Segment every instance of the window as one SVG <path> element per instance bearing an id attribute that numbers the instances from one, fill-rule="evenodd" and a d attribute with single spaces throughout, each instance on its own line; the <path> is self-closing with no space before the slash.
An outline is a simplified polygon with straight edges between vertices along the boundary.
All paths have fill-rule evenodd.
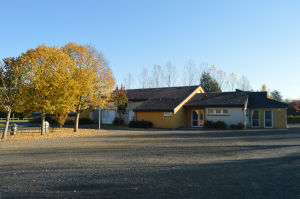
<path id="1" fill-rule="evenodd" d="M 192 110 L 191 115 L 192 128 L 193 127 L 202 127 L 204 123 L 204 110 Z"/>
<path id="2" fill-rule="evenodd" d="M 164 112 L 164 117 L 171 117 L 172 116 L 172 112 Z"/>
<path id="3" fill-rule="evenodd" d="M 228 115 L 229 112 L 228 109 L 209 109 L 209 115 Z"/>
<path id="4" fill-rule="evenodd" d="M 265 126 L 263 127 L 268 128 L 273 128 L 273 111 L 269 110 L 265 110 L 264 113 L 264 120 Z"/>
<path id="5" fill-rule="evenodd" d="M 260 111 L 253 111 L 252 114 L 252 127 L 257 128 L 261 127 L 260 126 Z"/>

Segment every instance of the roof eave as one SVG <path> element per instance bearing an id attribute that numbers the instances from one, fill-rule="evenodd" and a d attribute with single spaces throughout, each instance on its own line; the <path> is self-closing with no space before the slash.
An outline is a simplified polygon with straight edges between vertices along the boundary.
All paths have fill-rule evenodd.
<path id="1" fill-rule="evenodd" d="M 133 109 L 134 112 L 174 112 L 174 110 L 172 109 Z"/>

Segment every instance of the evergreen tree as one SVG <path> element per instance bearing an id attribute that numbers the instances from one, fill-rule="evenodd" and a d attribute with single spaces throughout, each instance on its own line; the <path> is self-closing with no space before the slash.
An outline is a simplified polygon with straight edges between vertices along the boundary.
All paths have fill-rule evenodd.
<path id="1" fill-rule="evenodd" d="M 222 91 L 217 81 L 211 76 L 209 72 L 203 72 L 200 79 L 200 84 L 206 93 L 207 92 L 222 92 Z"/>
<path id="2" fill-rule="evenodd" d="M 274 100 L 278 101 L 282 101 L 282 96 L 280 92 L 276 90 L 275 90 L 271 92 L 271 95 Z"/>

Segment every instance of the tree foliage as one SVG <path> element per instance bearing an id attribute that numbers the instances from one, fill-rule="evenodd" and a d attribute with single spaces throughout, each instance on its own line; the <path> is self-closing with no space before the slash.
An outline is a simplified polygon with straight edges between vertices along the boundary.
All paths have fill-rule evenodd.
<path id="1" fill-rule="evenodd" d="M 281 93 L 277 90 L 275 90 L 271 92 L 271 95 L 272 99 L 277 100 L 275 101 L 280 101 L 281 103 L 282 99 L 283 101 Z"/>
<path id="2" fill-rule="evenodd" d="M 295 100 L 291 102 L 290 101 L 287 112 L 289 116 L 290 115 L 300 115 L 300 100 Z"/>
<path id="3" fill-rule="evenodd" d="M 58 111 L 55 113 L 55 117 L 56 121 L 60 128 L 63 128 L 61 127 L 65 124 L 67 117 L 68 119 L 69 111 L 64 112 L 62 111 Z"/>
<path id="4" fill-rule="evenodd" d="M 122 123 L 120 123 L 122 119 L 121 117 L 121 114 L 126 112 L 126 106 L 128 102 L 127 93 L 127 91 L 124 86 L 121 85 L 120 89 L 118 86 L 117 86 L 113 93 L 112 99 L 113 99 L 114 104 L 117 108 L 118 115 L 118 119 L 119 125 Z"/>
<path id="5" fill-rule="evenodd" d="M 123 85 L 122 84 L 120 88 L 117 86 L 113 93 L 113 97 L 112 98 L 115 105 L 118 109 L 119 110 L 124 110 L 124 107 L 125 109 L 127 102 L 128 104 L 127 91 Z"/>
<path id="6" fill-rule="evenodd" d="M 3 61 L 0 66 L 0 110 L 6 113 L 7 114 L 5 127 L 4 130 L 2 138 L 3 140 L 6 137 L 8 130 L 11 112 L 17 112 L 22 111 L 23 99 L 22 95 L 23 91 L 21 90 L 24 79 L 25 69 L 19 64 L 20 60 L 21 59 L 12 57 L 10 58 L 5 58 L 1 61 Z"/>
<path id="7" fill-rule="evenodd" d="M 88 46 L 84 46 L 73 43 L 69 43 L 61 48 L 71 59 L 75 66 L 76 73 L 74 77 L 77 92 L 75 96 L 75 105 L 73 110 L 76 114 L 76 118 L 75 122 L 74 131 L 77 132 L 79 123 L 80 112 L 85 109 L 98 106 L 102 107 L 110 100 L 111 94 L 114 84 L 114 79 L 111 72 L 110 68 L 106 62 L 102 53 L 98 52 L 94 47 Z"/>
<path id="8" fill-rule="evenodd" d="M 222 92 L 222 91 L 217 81 L 211 76 L 209 72 L 203 72 L 200 79 L 200 84 L 206 93 L 207 92 Z"/>
<path id="9" fill-rule="evenodd" d="M 75 105 L 75 100 L 74 96 L 78 93 L 77 89 L 78 85 L 74 78 L 76 73 L 74 65 L 71 59 L 62 51 L 56 47 L 49 47 L 42 45 L 34 49 L 29 50 L 21 56 L 21 64 L 25 67 L 28 72 L 26 74 L 26 80 L 24 84 L 24 92 L 23 96 L 26 101 L 25 106 L 27 110 L 40 112 L 42 117 L 41 124 L 41 133 L 43 136 L 44 130 L 44 126 L 45 116 L 47 113 L 54 114 L 60 111 L 65 112 L 70 109 Z"/>

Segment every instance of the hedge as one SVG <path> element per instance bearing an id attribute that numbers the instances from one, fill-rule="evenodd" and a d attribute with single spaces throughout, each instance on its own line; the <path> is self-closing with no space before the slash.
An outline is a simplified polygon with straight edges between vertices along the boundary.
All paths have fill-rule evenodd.
<path id="1" fill-rule="evenodd" d="M 129 127 L 134 128 L 151 128 L 153 127 L 153 123 L 149 121 L 143 121 L 145 120 L 141 121 L 133 121 L 135 120 L 131 121 L 129 124 Z"/>
<path id="2" fill-rule="evenodd" d="M 300 116 L 288 116 L 287 121 L 289 124 L 293 124 L 300 123 Z"/>

